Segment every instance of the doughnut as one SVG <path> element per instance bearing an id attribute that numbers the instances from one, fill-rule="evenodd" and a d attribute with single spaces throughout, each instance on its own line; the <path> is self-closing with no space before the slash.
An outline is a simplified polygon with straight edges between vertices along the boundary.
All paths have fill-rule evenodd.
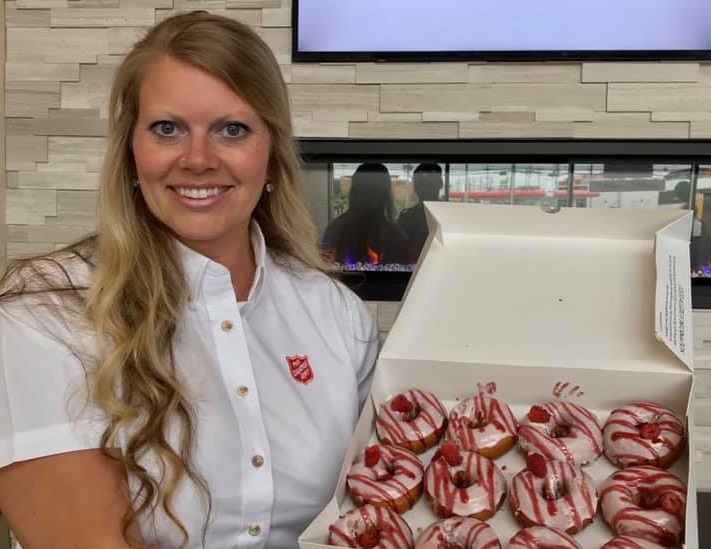
<path id="1" fill-rule="evenodd" d="M 347 476 L 347 484 L 349 492 L 357 506 L 367 503 L 386 505 L 395 511 L 401 513 L 411 508 L 417 501 L 422 493 L 423 464 L 415 454 L 404 448 L 396 446 L 375 444 L 365 448 L 364 452 L 356 458 Z"/>
<path id="2" fill-rule="evenodd" d="M 450 412 L 445 438 L 457 442 L 462 449 L 477 452 L 490 459 L 496 459 L 506 453 L 514 444 L 517 436 L 518 428 L 518 422 L 508 405 L 486 394 L 478 394 L 464 399 L 457 403 Z"/>
<path id="3" fill-rule="evenodd" d="M 472 518 L 464 517 L 452 517 L 434 523 L 425 529 L 417 538 L 414 549 L 501 549 L 501 545 L 493 528 L 486 523 Z"/>
<path id="4" fill-rule="evenodd" d="M 631 536 L 618 536 L 608 542 L 599 549 L 668 549 L 663 546 L 645 539 Z"/>
<path id="5" fill-rule="evenodd" d="M 550 460 L 559 460 L 582 465 L 593 461 L 602 454 L 603 445 L 601 428 L 596 416 L 581 405 L 563 401 L 553 401 L 532 406 L 526 416 L 520 422 L 518 445 L 524 454 L 537 453 Z"/>
<path id="6" fill-rule="evenodd" d="M 646 539 L 664 546 L 674 546 L 680 543 L 685 525 L 686 489 L 684 485 L 675 475 L 658 467 L 643 465 L 630 467 L 612 473 L 601 485 L 600 498 L 602 513 L 605 520 L 618 535 L 630 535 Z"/>
<path id="7" fill-rule="evenodd" d="M 334 523 L 329 526 L 329 544 L 335 546 L 369 549 L 376 548 L 381 549 L 413 549 L 413 535 L 410 527 L 400 515 L 388 507 L 367 504 L 347 512 Z"/>
<path id="8" fill-rule="evenodd" d="M 392 444 L 404 447 L 418 454 L 437 444 L 445 429 L 446 419 L 446 410 L 436 396 L 430 392 L 417 389 L 411 389 L 405 393 L 398 394 L 381 405 L 376 420 L 376 433 L 380 442 L 384 444 Z"/>
<path id="9" fill-rule="evenodd" d="M 532 526 L 521 530 L 510 539 L 507 549 L 547 549 L 551 548 L 558 549 L 582 549 L 580 545 L 576 542 L 568 535 L 564 533 L 545 526 Z"/>
<path id="10" fill-rule="evenodd" d="M 616 409 L 611 412 L 603 427 L 603 442 L 605 454 L 611 462 L 620 467 L 639 465 L 653 465 L 666 469 L 674 463 L 681 453 L 685 444 L 685 431 L 683 423 L 670 409 L 655 403 L 647 402 L 636 402 Z"/>
<path id="11" fill-rule="evenodd" d="M 592 522 L 597 510 L 598 497 L 593 479 L 578 466 L 565 461 L 547 461 L 540 454 L 530 454 L 527 458 L 527 468 L 516 474 L 512 480 L 509 499 L 510 507 L 517 521 L 524 527 L 537 525 L 550 527 L 573 535 L 581 531 Z"/>
<path id="12" fill-rule="evenodd" d="M 454 515 L 482 520 L 486 520 L 495 514 L 502 504 L 506 493 L 506 482 L 502 473 L 492 461 L 475 452 L 460 450 L 453 442 L 449 441 L 442 444 L 425 470 L 424 481 L 425 494 L 436 515 L 443 519 Z"/>

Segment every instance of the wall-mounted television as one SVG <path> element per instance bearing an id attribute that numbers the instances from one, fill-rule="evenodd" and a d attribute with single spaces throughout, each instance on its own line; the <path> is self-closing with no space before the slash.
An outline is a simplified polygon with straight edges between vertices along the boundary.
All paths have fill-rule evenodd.
<path id="1" fill-rule="evenodd" d="M 507 61 L 534 60 L 634 60 L 711 59 L 711 2 L 707 0 L 548 0 L 534 2 L 527 0 L 438 0 L 292 0 L 293 61 L 413 61 L 478 60 Z"/>

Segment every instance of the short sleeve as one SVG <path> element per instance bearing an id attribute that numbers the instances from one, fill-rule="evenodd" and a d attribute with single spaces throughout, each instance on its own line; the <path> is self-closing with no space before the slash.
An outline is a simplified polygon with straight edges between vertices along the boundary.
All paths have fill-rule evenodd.
<path id="1" fill-rule="evenodd" d="M 0 313 L 0 467 L 19 461 L 71 451 L 99 447 L 100 438 L 105 426 L 93 408 L 86 404 L 85 377 L 84 368 L 79 360 L 65 344 L 40 328 L 2 309 Z"/>

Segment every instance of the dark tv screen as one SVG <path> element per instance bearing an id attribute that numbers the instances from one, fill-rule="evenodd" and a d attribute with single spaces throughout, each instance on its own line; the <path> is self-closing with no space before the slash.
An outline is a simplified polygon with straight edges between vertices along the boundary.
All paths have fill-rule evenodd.
<path id="1" fill-rule="evenodd" d="M 538 59 L 706 59 L 711 57 L 711 1 L 703 0 L 545 0 L 539 3 L 528 0 L 441 0 L 434 3 L 430 0 L 293 0 L 293 57 L 295 61 L 341 60 L 441 60 L 466 58 L 499 60 Z"/>

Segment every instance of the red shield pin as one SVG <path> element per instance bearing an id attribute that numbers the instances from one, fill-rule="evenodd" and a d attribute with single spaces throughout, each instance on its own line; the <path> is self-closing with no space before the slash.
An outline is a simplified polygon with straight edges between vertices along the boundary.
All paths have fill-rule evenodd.
<path id="1" fill-rule="evenodd" d="M 293 356 L 286 356 L 286 358 L 292 377 L 298 382 L 306 385 L 312 381 L 314 376 L 313 371 L 309 363 L 308 357 L 305 355 L 297 355 Z"/>

